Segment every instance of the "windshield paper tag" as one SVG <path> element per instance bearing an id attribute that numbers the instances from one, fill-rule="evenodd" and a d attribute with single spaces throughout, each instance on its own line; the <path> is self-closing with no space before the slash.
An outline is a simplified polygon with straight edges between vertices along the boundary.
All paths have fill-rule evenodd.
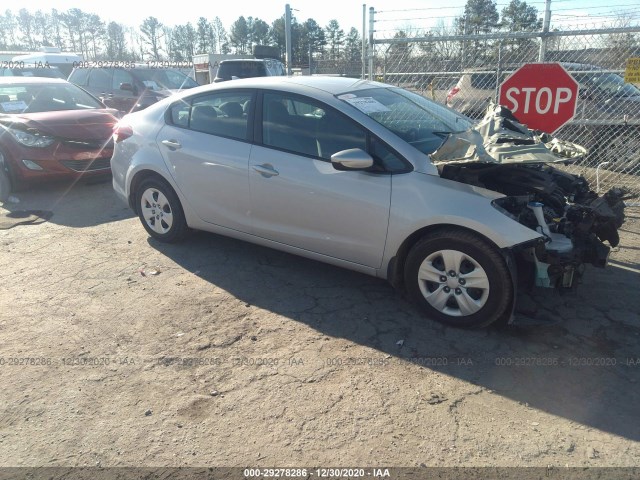
<path id="1" fill-rule="evenodd" d="M 391 110 L 375 99 L 371 97 L 360 97 L 356 98 L 344 98 L 345 101 L 351 104 L 366 114 L 380 112 L 388 112 Z"/>
<path id="2" fill-rule="evenodd" d="M 23 111 L 27 109 L 27 105 L 24 101 L 20 100 L 21 101 L 14 101 L 4 102 L 0 103 L 0 104 L 5 112 L 8 112 Z"/>

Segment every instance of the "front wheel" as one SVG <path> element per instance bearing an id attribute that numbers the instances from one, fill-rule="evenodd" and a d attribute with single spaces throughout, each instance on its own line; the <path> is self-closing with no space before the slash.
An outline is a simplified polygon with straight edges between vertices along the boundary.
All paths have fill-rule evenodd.
<path id="1" fill-rule="evenodd" d="M 188 229 L 182 207 L 176 193 L 166 181 L 155 178 L 143 180 L 137 190 L 136 198 L 138 215 L 144 227 L 151 236 L 165 243 L 172 243 L 181 240 L 187 233 Z"/>
<path id="2" fill-rule="evenodd" d="M 510 274 L 505 261 L 499 251 L 486 241 L 472 233 L 454 229 L 443 229 L 421 239 L 410 251 L 405 264 L 405 282 L 408 292 L 428 316 L 444 324 L 461 327 L 484 327 L 499 319 L 512 304 L 514 292 Z"/>

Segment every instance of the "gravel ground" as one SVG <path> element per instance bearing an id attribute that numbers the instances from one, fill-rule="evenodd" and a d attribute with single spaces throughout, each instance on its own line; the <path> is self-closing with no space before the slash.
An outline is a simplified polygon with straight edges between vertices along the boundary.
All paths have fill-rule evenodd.
<path id="1" fill-rule="evenodd" d="M 638 408 L 640 401 L 640 209 L 629 210 L 620 247 L 614 250 L 608 270 L 589 268 L 578 294 L 561 296 L 549 291 L 521 296 L 516 327 L 475 331 L 447 328 L 422 318 L 416 309 L 384 281 L 216 235 L 197 233 L 180 245 L 163 245 L 151 240 L 132 213 L 116 199 L 108 182 L 59 186 L 17 193 L 20 204 L 5 204 L 4 208 L 52 210 L 49 222 L 0 230 L 0 385 L 0 466 L 343 466 L 383 464 L 387 466 L 637 466 L 640 455 Z"/>

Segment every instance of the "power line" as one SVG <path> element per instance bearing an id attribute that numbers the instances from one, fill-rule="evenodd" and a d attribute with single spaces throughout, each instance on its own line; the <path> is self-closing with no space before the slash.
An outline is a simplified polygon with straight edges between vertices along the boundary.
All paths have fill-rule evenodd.
<path id="1" fill-rule="evenodd" d="M 553 9 L 552 12 L 568 11 L 583 10 L 589 10 L 605 8 L 624 7 L 634 7 L 638 4 L 627 4 L 605 5 L 600 6 L 582 7 L 569 8 L 557 9 Z"/>

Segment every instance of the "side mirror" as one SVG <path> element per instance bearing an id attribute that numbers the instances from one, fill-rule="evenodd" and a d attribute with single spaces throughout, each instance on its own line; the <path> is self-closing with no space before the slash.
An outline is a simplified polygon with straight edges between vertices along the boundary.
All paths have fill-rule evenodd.
<path id="1" fill-rule="evenodd" d="M 129 91 L 133 92 L 134 89 L 132 84 L 127 82 L 125 82 L 120 84 L 120 90 Z"/>
<path id="2" fill-rule="evenodd" d="M 333 167 L 337 170 L 345 171 L 350 170 L 365 170 L 372 167 L 374 164 L 373 158 L 367 153 L 361 149 L 356 148 L 354 149 L 348 149 L 337 152 L 331 156 L 331 160 Z"/>

